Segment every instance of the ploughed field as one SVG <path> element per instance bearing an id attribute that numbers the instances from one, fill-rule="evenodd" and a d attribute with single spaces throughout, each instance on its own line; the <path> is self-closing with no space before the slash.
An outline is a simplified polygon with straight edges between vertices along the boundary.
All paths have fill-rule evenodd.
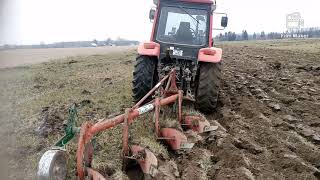
<path id="1" fill-rule="evenodd" d="M 310 40 L 293 40 L 223 43 L 218 45 L 224 49 L 223 66 L 223 78 L 217 111 L 205 117 L 212 123 L 220 126 L 217 130 L 205 135 L 197 137 L 198 141 L 192 150 L 180 153 L 171 152 L 164 144 L 155 141 L 152 125 L 151 116 L 145 116 L 134 122 L 130 131 L 134 141 L 149 147 L 153 150 L 160 160 L 159 174 L 155 179 L 320 179 L 320 40 L 315 39 Z M 86 120 L 96 121 L 101 118 L 110 117 L 123 112 L 126 107 L 132 106 L 131 87 L 132 72 L 136 54 L 134 50 L 127 50 L 121 53 L 113 52 L 108 54 L 71 57 L 30 66 L 0 70 L 1 104 L 0 110 L 1 156 L 0 164 L 1 168 L 0 174 L 9 179 L 34 179 L 38 161 L 41 156 L 62 134 L 62 124 L 67 117 L 68 107 L 73 103 L 78 104 L 79 124 Z M 121 125 L 98 135 L 95 151 L 93 166 L 106 176 L 115 179 L 127 178 L 126 174 L 121 172 Z M 69 155 L 69 179 L 74 179 L 76 140 L 67 147 Z"/>

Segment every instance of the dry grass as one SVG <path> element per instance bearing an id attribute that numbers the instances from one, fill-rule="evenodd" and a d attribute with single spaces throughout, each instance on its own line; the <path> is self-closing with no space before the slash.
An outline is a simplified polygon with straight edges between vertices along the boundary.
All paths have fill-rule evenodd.
<path id="1" fill-rule="evenodd" d="M 65 107 L 63 117 L 67 118 L 67 109 L 73 103 L 80 103 L 88 100 L 90 103 L 79 107 L 79 125 L 86 120 L 93 120 L 105 117 L 114 112 L 121 112 L 123 108 L 132 106 L 131 89 L 132 70 L 135 57 L 135 51 L 120 53 L 113 53 L 106 55 L 96 55 L 83 57 L 71 57 L 57 61 L 44 63 L 42 64 L 12 69 L 4 69 L 0 71 L 1 99 L 3 103 L 0 109 L 1 115 L 1 122 L 8 125 L 8 130 L 1 128 L 1 132 L 10 135 L 15 135 L 14 141 L 6 143 L 4 151 L 10 152 L 13 157 L 9 165 L 14 173 L 10 173 L 11 179 L 16 179 L 22 176 L 17 170 L 23 172 L 25 179 L 33 179 L 37 168 L 37 163 L 42 153 L 50 147 L 62 134 L 58 133 L 53 134 L 46 139 L 40 138 L 36 135 L 34 131 L 39 124 L 38 118 L 43 107 Z M 103 153 L 99 159 L 107 160 L 113 158 L 120 148 L 119 139 L 114 137 L 121 137 L 119 128 L 117 127 L 101 135 L 104 142 L 97 142 L 109 153 Z M 75 143 L 71 143 L 67 150 L 72 154 L 75 154 Z M 74 166 L 74 156 L 70 156 L 70 165 Z"/>
<path id="2" fill-rule="evenodd" d="M 41 138 L 35 133 L 35 129 L 40 125 L 39 118 L 43 107 L 58 108 L 62 109 L 61 115 L 65 120 L 67 117 L 68 108 L 73 102 L 78 104 L 79 119 L 78 126 L 84 121 L 95 121 L 115 113 L 123 113 L 124 109 L 133 105 L 131 94 L 131 83 L 134 60 L 136 55 L 134 50 L 120 54 L 116 53 L 105 55 L 99 55 L 71 57 L 31 66 L 12 69 L 4 69 L 0 71 L 1 89 L 1 94 L 4 102 L 8 102 L 6 108 L 0 108 L 4 111 L 10 108 L 15 115 L 10 117 L 15 122 L 19 121 L 19 124 L 15 124 L 10 128 L 15 131 L 17 136 L 16 141 L 9 144 L 8 151 L 16 151 L 16 149 L 24 149 L 24 154 L 13 152 L 14 158 L 10 167 L 13 172 L 18 169 L 22 170 L 26 175 L 11 173 L 11 178 L 16 179 L 20 177 L 25 177 L 25 179 L 34 179 L 38 161 L 42 154 L 63 135 L 60 131 L 52 134 L 47 138 Z M 108 169 L 112 169 L 116 172 L 115 177 L 120 174 L 122 165 L 121 152 L 121 143 L 122 127 L 120 125 L 99 134 L 96 139 L 96 148 L 93 161 L 93 166 L 102 171 Z M 137 143 L 145 147 L 147 147 L 157 155 L 168 157 L 168 153 L 165 147 L 157 141 L 152 127 L 154 126 L 152 115 L 146 115 L 141 117 L 131 124 L 130 129 L 130 139 L 132 143 Z M 69 179 L 74 179 L 75 169 L 75 161 L 76 145 L 77 139 L 74 139 L 67 147 L 68 156 Z M 23 161 L 18 160 L 24 156 Z"/>

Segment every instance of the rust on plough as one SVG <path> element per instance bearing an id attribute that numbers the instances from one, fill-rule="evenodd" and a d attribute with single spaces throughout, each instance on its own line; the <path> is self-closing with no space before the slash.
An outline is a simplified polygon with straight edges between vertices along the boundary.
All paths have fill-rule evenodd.
<path id="1" fill-rule="evenodd" d="M 184 150 L 192 148 L 195 143 L 193 142 L 189 142 L 187 136 L 181 131 L 174 128 L 160 127 L 160 115 L 161 107 L 172 104 L 176 104 L 177 120 L 180 124 L 199 133 L 203 133 L 208 131 L 215 130 L 216 126 L 210 126 L 210 124 L 203 116 L 197 115 L 183 115 L 182 108 L 182 101 L 185 99 L 183 90 L 178 90 L 176 83 L 176 73 L 174 68 L 169 73 L 136 104 L 131 108 L 126 109 L 124 114 L 122 114 L 110 119 L 101 119 L 96 123 L 84 122 L 80 128 L 79 137 L 76 155 L 76 161 L 77 175 L 80 180 L 84 180 L 86 176 L 94 180 L 104 180 L 105 178 L 97 171 L 92 168 L 93 150 L 94 152 L 93 141 L 94 136 L 101 132 L 118 125 L 122 123 L 122 155 L 125 164 L 127 159 L 136 161 L 139 165 L 143 173 L 152 177 L 156 176 L 158 169 L 158 162 L 157 158 L 149 148 L 134 144 L 130 145 L 129 138 L 129 131 L 131 123 L 139 116 L 154 110 L 155 135 L 158 140 L 162 140 L 169 145 L 172 150 Z M 144 105 L 142 105 L 148 97 L 154 95 L 155 95 L 155 99 Z"/>

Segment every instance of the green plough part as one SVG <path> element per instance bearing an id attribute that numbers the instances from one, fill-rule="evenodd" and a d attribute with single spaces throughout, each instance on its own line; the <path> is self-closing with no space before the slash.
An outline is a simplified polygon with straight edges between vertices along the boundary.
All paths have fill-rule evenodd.
<path id="1" fill-rule="evenodd" d="M 60 140 L 55 143 L 54 147 L 64 148 L 67 143 L 74 138 L 76 134 L 80 132 L 80 128 L 78 127 L 76 127 L 76 123 L 78 116 L 78 115 L 75 103 L 69 109 L 69 116 L 67 121 L 64 125 L 64 130 L 65 134 Z"/>

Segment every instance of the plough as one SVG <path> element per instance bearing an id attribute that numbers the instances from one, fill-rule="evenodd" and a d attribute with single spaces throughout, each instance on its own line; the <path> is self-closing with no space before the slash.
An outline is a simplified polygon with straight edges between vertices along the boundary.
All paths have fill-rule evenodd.
<path id="1" fill-rule="evenodd" d="M 213 15 L 221 15 L 221 25 L 224 29 L 228 23 L 228 16 L 224 13 L 216 13 L 216 0 L 153 0 L 155 7 L 150 10 L 149 18 L 153 25 L 150 41 L 142 43 L 138 46 L 138 54 L 133 74 L 133 98 L 136 103 L 132 108 L 125 109 L 125 113 L 110 119 L 102 119 L 96 123 L 84 122 L 80 128 L 75 126 L 75 121 L 77 114 L 74 106 L 70 109 L 68 122 L 65 128 L 65 136 L 61 139 L 48 151 L 40 158 L 38 176 L 40 180 L 55 179 L 65 179 L 67 172 L 65 147 L 75 136 L 79 137 L 76 155 L 76 168 L 78 179 L 83 180 L 87 177 L 96 180 L 106 179 L 93 167 L 92 161 L 94 148 L 93 143 L 97 134 L 115 126 L 122 124 L 122 157 L 125 163 L 128 159 L 138 162 L 143 173 L 152 177 L 156 176 L 158 169 L 158 160 L 152 151 L 146 147 L 129 143 L 129 128 L 133 121 L 143 114 L 153 111 L 154 130 L 156 138 L 166 143 L 173 151 L 178 151 L 192 148 L 194 144 L 181 129 L 190 129 L 201 134 L 218 128 L 212 125 L 200 114 L 182 114 L 182 101 L 191 101 L 201 112 L 210 112 L 217 107 L 219 89 L 221 80 L 221 67 L 222 49 L 214 47 L 212 35 L 213 25 Z M 172 105 L 176 106 L 177 121 L 183 128 L 166 127 L 160 126 L 161 107 Z"/>
<path id="2" fill-rule="evenodd" d="M 160 127 L 160 121 L 161 107 L 175 104 L 177 108 L 177 120 L 184 129 L 190 129 L 198 133 L 203 133 L 217 129 L 217 126 L 210 126 L 210 124 L 202 115 L 188 114 L 183 114 L 182 101 L 190 101 L 191 97 L 184 96 L 183 91 L 178 89 L 176 85 L 176 69 L 173 69 L 165 76 L 138 102 L 131 108 L 126 109 L 124 114 L 119 115 L 110 119 L 102 119 L 95 123 L 85 121 L 80 128 L 76 126 L 77 112 L 74 104 L 69 111 L 69 117 L 65 127 L 65 136 L 60 139 L 51 149 L 44 153 L 39 162 L 37 177 L 41 180 L 62 179 L 66 179 L 67 171 L 67 160 L 65 147 L 74 137 L 79 136 L 76 155 L 76 171 L 79 180 L 83 180 L 88 177 L 94 180 L 106 180 L 98 171 L 94 169 L 92 162 L 94 149 L 93 142 L 95 137 L 98 133 L 109 129 L 118 125 L 122 124 L 122 155 L 124 162 L 128 159 L 136 161 L 144 174 L 153 177 L 158 173 L 158 160 L 151 150 L 146 147 L 134 144 L 130 144 L 129 139 L 129 130 L 131 123 L 143 114 L 153 111 L 154 130 L 156 138 L 166 143 L 173 150 L 177 151 L 190 149 L 194 146 L 194 142 L 190 142 L 184 132 L 171 127 Z M 151 96 L 155 99 L 145 104 L 145 100 Z"/>

